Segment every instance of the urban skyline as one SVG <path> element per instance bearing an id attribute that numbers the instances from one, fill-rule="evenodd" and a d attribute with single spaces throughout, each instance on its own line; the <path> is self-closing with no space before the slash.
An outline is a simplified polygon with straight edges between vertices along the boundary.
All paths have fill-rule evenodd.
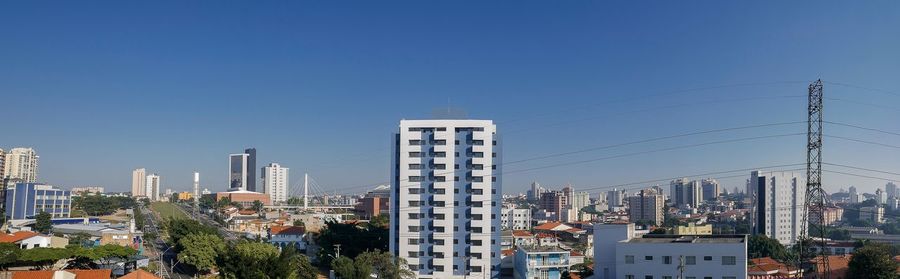
<path id="1" fill-rule="evenodd" d="M 5 37 L 21 38 L 0 46 L 0 57 L 10 65 L 0 76 L 0 90 L 8 103 L 40 103 L 47 109 L 81 106 L 64 118 L 41 113 L 16 124 L 17 132 L 0 134 L 4 146 L 31 146 L 43 154 L 40 181 L 58 185 L 101 185 L 112 191 L 128 191 L 130 169 L 145 167 L 167 177 L 166 184 L 178 190 L 190 190 L 192 170 L 205 174 L 204 186 L 214 190 L 227 186 L 222 156 L 246 145 L 261 149 L 259 164 L 276 162 L 313 176 L 329 188 L 340 189 L 389 182 L 389 140 L 383 135 L 400 119 L 429 119 L 432 108 L 463 107 L 471 118 L 494 120 L 506 140 L 507 162 L 643 139 L 731 127 L 803 120 L 805 107 L 804 94 L 808 81 L 821 76 L 826 82 L 827 120 L 897 131 L 895 110 L 877 106 L 900 101 L 894 83 L 900 37 L 877 35 L 890 32 L 899 21 L 885 13 L 891 9 L 862 2 L 850 10 L 838 5 L 808 5 L 782 2 L 774 9 L 719 2 L 716 14 L 690 5 L 664 4 L 667 13 L 649 12 L 633 3 L 561 4 L 550 10 L 527 5 L 517 13 L 494 13 L 453 3 L 441 9 L 415 5 L 412 14 L 374 6 L 380 13 L 342 13 L 332 4 L 304 8 L 318 16 L 290 16 L 279 12 L 293 8 L 261 5 L 254 14 L 223 6 L 220 15 L 187 15 L 185 10 L 109 3 L 120 10 L 114 15 L 69 4 L 48 8 L 71 12 L 47 19 L 34 3 L 10 3 L 0 20 L 5 26 L 21 26 L 0 31 Z M 804 141 L 801 135 L 655 153 L 506 175 L 506 192 L 524 192 L 532 180 L 551 185 L 571 184 L 582 188 L 804 161 Z M 893 149 L 826 137 L 828 161 L 889 171 L 900 167 L 900 156 L 884 156 Z M 678 140 L 660 142 L 517 163 L 510 171 L 679 145 Z M 802 123 L 690 138 L 693 143 L 805 131 Z M 887 181 L 825 173 L 824 185 L 830 192 L 852 185 L 870 193 Z M 827 133 L 880 142 L 896 140 L 892 136 L 827 125 Z M 162 46 L 139 34 L 165 34 L 189 40 L 178 46 Z M 172 11 L 173 25 L 142 25 L 134 18 L 159 17 Z M 472 25 L 420 20 L 420 16 L 461 18 Z M 47 44 L 28 33 L 67 38 L 65 42 Z M 98 21 L 123 21 L 115 26 L 83 22 L 77 15 L 89 15 Z M 743 179 L 720 179 L 723 189 L 742 188 Z M 254 92 L 265 92 L 280 99 L 279 103 L 252 97 Z M 26 115 L 28 106 L 9 106 L 9 115 Z M 116 134 L 94 129 L 73 129 L 86 125 L 112 127 Z M 792 47 L 774 48 L 765 41 L 774 39 Z M 335 32 L 319 33 L 318 24 L 331 25 Z M 862 104 L 841 101 L 851 96 L 863 97 Z M 416 35 L 371 38 L 373 33 Z M 91 169 L 105 169 L 110 175 L 95 176 Z M 226 70 L 242 67 L 258 70 L 248 73 Z M 344 168 L 359 170 L 352 176 L 341 175 Z M 647 22 L 620 27 L 620 21 Z M 239 115 L 225 107 L 245 107 Z M 767 105 L 762 112 L 746 108 Z M 130 57 L 126 65 L 115 57 Z M 151 106 L 164 113 L 148 113 Z M 249 36 L 259 40 L 232 40 Z M 346 52 L 373 55 L 346 56 Z M 543 20 L 554 24 L 533 26 Z M 98 41 L 103 51 L 91 48 Z M 234 136 L 234 126 L 244 131 Z M 680 69 L 691 66 L 690 75 Z"/>

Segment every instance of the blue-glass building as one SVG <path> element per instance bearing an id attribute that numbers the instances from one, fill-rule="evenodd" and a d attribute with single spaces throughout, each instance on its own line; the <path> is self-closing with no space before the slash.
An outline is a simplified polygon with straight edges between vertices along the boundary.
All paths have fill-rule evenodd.
<path id="1" fill-rule="evenodd" d="M 45 185 L 36 183 L 18 183 L 13 187 L 6 189 L 6 215 L 8 219 L 31 219 L 40 212 L 44 211 L 51 214 L 53 218 L 66 218 L 70 217 L 71 203 L 71 195 L 70 191 L 62 190 L 49 185 Z"/>

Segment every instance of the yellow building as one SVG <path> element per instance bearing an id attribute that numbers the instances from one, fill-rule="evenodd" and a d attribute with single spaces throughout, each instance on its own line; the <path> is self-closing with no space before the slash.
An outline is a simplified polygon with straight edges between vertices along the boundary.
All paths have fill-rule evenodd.
<path id="1" fill-rule="evenodd" d="M 679 226 L 675 227 L 674 234 L 677 235 L 712 235 L 712 225 L 708 224 L 700 226 L 696 226 L 696 225 L 692 223 L 687 226 Z"/>
<path id="2" fill-rule="evenodd" d="M 184 201 L 191 200 L 192 198 L 192 193 L 188 192 L 182 192 L 178 193 L 178 199 Z"/>

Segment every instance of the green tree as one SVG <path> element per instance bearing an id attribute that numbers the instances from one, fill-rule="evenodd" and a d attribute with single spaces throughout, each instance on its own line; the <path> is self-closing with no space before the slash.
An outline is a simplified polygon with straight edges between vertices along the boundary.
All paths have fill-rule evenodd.
<path id="1" fill-rule="evenodd" d="M 345 256 L 341 256 L 331 261 L 331 267 L 340 278 L 345 279 L 361 279 L 366 278 L 368 274 L 371 274 L 371 267 L 363 266 L 359 266 L 355 264 L 353 260 Z M 362 272 L 369 271 L 369 273 L 364 273 Z M 366 274 L 362 275 L 361 273 Z"/>
<path id="2" fill-rule="evenodd" d="M 88 246 L 91 237 L 88 233 L 81 232 L 74 234 L 70 235 L 69 240 L 69 245 L 74 246 Z"/>
<path id="3" fill-rule="evenodd" d="M 372 226 L 377 227 L 388 228 L 390 223 L 390 220 L 388 214 L 381 214 L 379 215 L 371 218 L 370 222 L 368 223 Z"/>
<path id="4" fill-rule="evenodd" d="M 651 234 L 656 234 L 663 235 L 667 233 L 667 230 L 664 228 L 657 228 L 652 231 L 648 233 Z"/>
<path id="5" fill-rule="evenodd" d="M 129 247 L 112 244 L 107 244 L 105 245 L 99 246 L 89 250 L 90 255 L 92 260 L 98 261 L 106 266 L 115 260 L 120 259 L 124 259 L 137 254 L 136 250 Z"/>
<path id="6" fill-rule="evenodd" d="M 891 279 L 898 278 L 896 271 L 899 265 L 891 259 L 888 247 L 876 244 L 869 244 L 859 249 L 855 250 L 851 259 L 848 265 L 849 269 L 847 275 L 852 279 Z"/>
<path id="7" fill-rule="evenodd" d="M 851 238 L 850 233 L 848 230 L 844 229 L 833 229 L 829 231 L 828 239 L 829 238 L 833 240 L 850 240 Z"/>
<path id="8" fill-rule="evenodd" d="M 191 234 L 209 234 L 218 236 L 218 231 L 216 228 L 204 225 L 195 220 L 187 219 L 173 219 L 168 222 L 166 227 L 171 243 L 176 245 L 176 251 L 181 251 L 183 248 L 180 241 L 183 238 Z"/>
<path id="9" fill-rule="evenodd" d="M 175 203 L 179 201 L 178 193 L 172 193 L 170 197 L 169 198 L 169 202 L 171 203 Z"/>
<path id="10" fill-rule="evenodd" d="M 193 266 L 203 273 L 208 273 L 216 268 L 216 257 L 226 248 L 225 244 L 221 238 L 215 235 L 198 233 L 199 234 L 190 234 L 180 240 L 179 244 L 183 249 L 177 256 L 179 261 Z"/>
<path id="11" fill-rule="evenodd" d="M 754 235 L 749 237 L 748 246 L 748 257 L 751 258 L 770 257 L 779 260 L 787 260 L 789 255 L 784 246 L 774 239 L 769 238 L 764 235 Z"/>
<path id="12" fill-rule="evenodd" d="M 330 263 L 333 270 L 344 279 L 369 279 L 371 274 L 375 274 L 377 278 L 392 279 L 403 279 L 414 278 L 415 274 L 412 271 L 401 268 L 407 263 L 402 258 L 398 258 L 386 252 L 381 252 L 377 251 L 367 251 L 360 254 L 353 260 L 345 256 L 341 256 Z"/>
<path id="13" fill-rule="evenodd" d="M 199 201 L 199 205 L 203 208 L 212 209 L 216 207 L 216 202 L 213 196 L 211 195 L 204 195 L 200 197 Z"/>
<path id="14" fill-rule="evenodd" d="M 320 265 L 324 267 L 329 267 L 332 257 L 335 253 L 334 249 L 337 244 L 341 244 L 341 254 L 350 257 L 355 257 L 363 252 L 377 250 L 384 251 L 388 251 L 388 228 L 377 226 L 370 223 L 364 226 L 334 222 L 326 222 L 325 228 L 321 230 L 317 242 L 321 248 L 318 255 Z"/>
<path id="15" fill-rule="evenodd" d="M 262 214 L 262 213 L 264 206 L 262 202 L 258 200 L 254 200 L 253 204 L 252 205 L 252 209 L 260 214 Z"/>
<path id="16" fill-rule="evenodd" d="M 16 244 L 10 243 L 0 243 L 0 270 L 6 270 L 12 264 L 18 261 L 20 254 L 21 256 L 22 250 Z"/>
<path id="17" fill-rule="evenodd" d="M 52 215 L 42 210 L 40 213 L 35 216 L 35 226 L 34 224 L 35 231 L 39 232 L 43 234 L 48 234 L 52 227 L 51 219 Z"/>
<path id="18" fill-rule="evenodd" d="M 220 275 L 224 278 L 230 279 L 241 278 L 276 278 L 269 275 L 272 266 L 271 262 L 279 257 L 279 250 L 272 245 L 265 243 L 241 241 L 235 245 L 229 247 L 228 251 L 222 254 L 218 263 L 220 270 Z"/>
<path id="19" fill-rule="evenodd" d="M 71 249 L 61 248 L 48 248 L 40 247 L 31 249 L 23 250 L 19 259 L 20 262 L 32 265 L 42 270 L 46 270 L 59 260 L 71 258 L 73 256 Z"/>

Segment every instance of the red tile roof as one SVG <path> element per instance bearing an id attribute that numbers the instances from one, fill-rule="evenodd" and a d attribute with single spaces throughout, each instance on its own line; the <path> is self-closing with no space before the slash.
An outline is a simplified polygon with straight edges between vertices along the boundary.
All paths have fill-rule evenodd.
<path id="1" fill-rule="evenodd" d="M 4 234 L 0 235 L 0 243 L 14 243 L 37 235 L 39 234 L 35 232 L 25 231 L 20 231 L 10 234 Z"/>
<path id="2" fill-rule="evenodd" d="M 522 237 L 531 237 L 532 235 L 529 231 L 521 230 L 515 230 L 512 232 L 513 236 Z"/>
<path id="3" fill-rule="evenodd" d="M 540 225 L 536 227 L 533 228 L 536 230 L 552 230 L 557 227 L 563 225 L 562 223 L 556 222 L 549 222 Z"/>
<path id="4" fill-rule="evenodd" d="M 502 250 L 501 252 L 501 255 L 506 256 L 510 256 L 514 254 L 514 251 L 510 249 L 506 250 Z"/>
<path id="5" fill-rule="evenodd" d="M 301 235 L 305 234 L 305 227 L 295 226 L 276 226 L 272 227 L 271 232 L 274 235 Z M 276 232 L 275 228 L 279 228 Z"/>
<path id="6" fill-rule="evenodd" d="M 132 272 L 124 276 L 119 278 L 120 279 L 160 279 L 160 278 L 149 272 L 140 269 L 137 270 Z"/>

